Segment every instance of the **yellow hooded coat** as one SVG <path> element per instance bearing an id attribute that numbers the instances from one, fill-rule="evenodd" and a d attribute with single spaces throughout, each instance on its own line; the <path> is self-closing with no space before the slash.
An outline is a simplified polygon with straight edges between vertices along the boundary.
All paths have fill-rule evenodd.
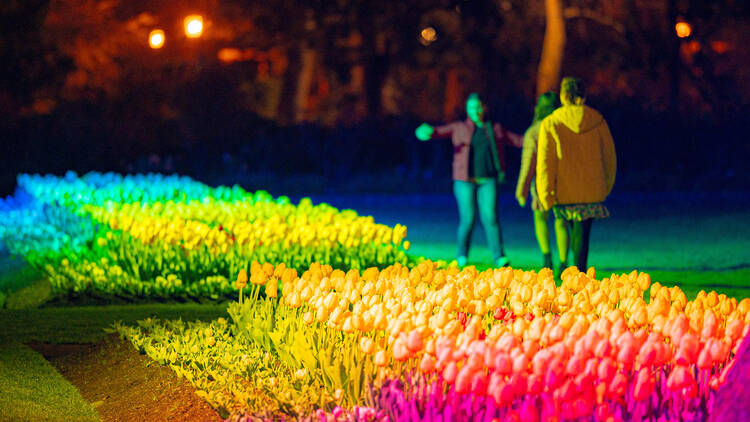
<path id="1" fill-rule="evenodd" d="M 600 113 L 594 109 L 584 105 L 567 105 L 557 109 L 542 121 L 539 135 L 536 174 L 536 185 L 540 201 L 546 210 L 558 204 L 602 203 L 611 191 L 615 181 L 616 159 L 614 144 L 608 125 Z"/>

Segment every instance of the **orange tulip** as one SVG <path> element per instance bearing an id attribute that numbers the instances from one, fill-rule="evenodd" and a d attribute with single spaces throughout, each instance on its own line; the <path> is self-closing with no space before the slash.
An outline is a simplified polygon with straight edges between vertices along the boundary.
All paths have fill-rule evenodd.
<path id="1" fill-rule="evenodd" d="M 247 283 L 248 279 L 247 273 L 245 269 L 241 269 L 238 274 L 236 282 L 236 288 L 241 289 L 245 287 Z"/>

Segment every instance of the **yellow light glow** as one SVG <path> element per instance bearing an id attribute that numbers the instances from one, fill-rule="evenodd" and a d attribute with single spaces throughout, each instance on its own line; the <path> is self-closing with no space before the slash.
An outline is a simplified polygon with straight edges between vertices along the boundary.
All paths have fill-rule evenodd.
<path id="1" fill-rule="evenodd" d="M 429 43 L 433 42 L 437 39 L 437 35 L 436 31 L 432 26 L 424 28 L 421 32 L 421 36 L 423 40 Z"/>
<path id="2" fill-rule="evenodd" d="M 678 37 L 683 38 L 689 37 L 692 33 L 692 27 L 689 23 L 685 22 L 677 22 L 675 26 L 675 30 Z"/>
<path id="3" fill-rule="evenodd" d="M 165 39 L 165 35 L 164 30 L 156 29 L 151 31 L 148 38 L 150 47 L 153 49 L 158 49 L 164 46 Z"/>
<path id="4" fill-rule="evenodd" d="M 203 17 L 199 15 L 189 15 L 184 20 L 185 33 L 187 37 L 191 38 L 195 38 L 200 37 L 203 31 Z"/>

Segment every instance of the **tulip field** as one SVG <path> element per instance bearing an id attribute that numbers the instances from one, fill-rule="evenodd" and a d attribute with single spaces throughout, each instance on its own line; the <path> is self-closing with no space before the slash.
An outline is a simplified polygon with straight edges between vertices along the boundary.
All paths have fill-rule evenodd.
<path id="1" fill-rule="evenodd" d="M 17 181 L 20 193 L 0 204 L 0 237 L 11 253 L 21 255 L 49 279 L 56 294 L 73 296 L 118 297 L 128 300 L 151 299 L 196 300 L 202 298 L 217 299 L 232 293 L 234 288 L 229 278 L 253 261 L 286 264 L 293 268 L 305 268 L 315 261 L 345 269 L 387 265 L 394 262 L 408 263 L 405 226 L 390 227 L 375 223 L 372 218 L 359 216 L 352 210 L 340 211 L 326 204 L 313 205 L 309 199 L 304 199 L 297 205 L 292 205 L 287 197 L 272 198 L 265 190 L 249 194 L 240 188 L 212 188 L 185 177 L 153 175 L 137 176 L 91 173 L 81 178 L 70 172 L 66 177 L 20 175 Z"/>
<path id="2" fill-rule="evenodd" d="M 22 256 L 49 279 L 57 296 L 172 301 L 227 300 L 228 317 L 206 322 L 146 319 L 135 325 L 116 323 L 111 329 L 143 353 L 190 382 L 202 398 L 228 420 L 401 421 L 697 421 L 709 419 L 717 394 L 737 360 L 738 351 L 750 328 L 750 300 L 701 290 L 692 301 L 679 287 L 664 285 L 638 270 L 618 274 L 568 267 L 556 281 L 551 270 L 464 267 L 410 254 L 404 225 L 386 226 L 357 213 L 304 199 L 295 205 L 288 198 L 224 187 L 212 188 L 185 177 L 150 175 L 127 176 L 92 173 L 82 176 L 71 173 L 63 177 L 20 175 L 19 193 L 0 204 L 0 239 L 12 253 Z"/>

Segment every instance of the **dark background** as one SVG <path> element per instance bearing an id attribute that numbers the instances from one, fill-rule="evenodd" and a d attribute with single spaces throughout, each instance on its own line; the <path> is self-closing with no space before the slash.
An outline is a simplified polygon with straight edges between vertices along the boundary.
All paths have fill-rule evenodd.
<path id="1" fill-rule="evenodd" d="M 463 101 L 470 91 L 484 94 L 491 119 L 521 134 L 531 121 L 545 24 L 544 0 L 450 1 L 295 1 L 255 2 L 206 0 L 189 2 L 104 0 L 8 1 L 0 4 L 0 126 L 0 196 L 12 194 L 17 173 L 53 173 L 99 171 L 184 173 L 211 184 L 240 184 L 249 190 L 266 189 L 275 194 L 350 192 L 446 192 L 450 190 L 450 141 L 418 142 L 412 132 L 421 121 L 439 123 L 464 118 Z M 602 111 L 612 128 L 618 155 L 617 191 L 746 191 L 750 186 L 745 164 L 750 156 L 750 54 L 742 41 L 750 39 L 750 5 L 747 1 L 609 0 L 564 0 L 566 39 L 561 74 L 579 76 L 588 83 L 588 104 Z M 206 30 L 199 39 L 187 39 L 182 31 L 182 19 L 191 12 L 203 15 Z M 163 48 L 152 51 L 147 44 L 149 30 L 162 28 L 168 38 Z M 508 173 L 512 182 L 519 169 L 520 150 L 509 151 Z M 694 31 L 689 38 L 677 38 L 674 26 L 677 21 L 690 22 Z M 437 40 L 424 39 L 422 29 L 435 28 Z"/>

